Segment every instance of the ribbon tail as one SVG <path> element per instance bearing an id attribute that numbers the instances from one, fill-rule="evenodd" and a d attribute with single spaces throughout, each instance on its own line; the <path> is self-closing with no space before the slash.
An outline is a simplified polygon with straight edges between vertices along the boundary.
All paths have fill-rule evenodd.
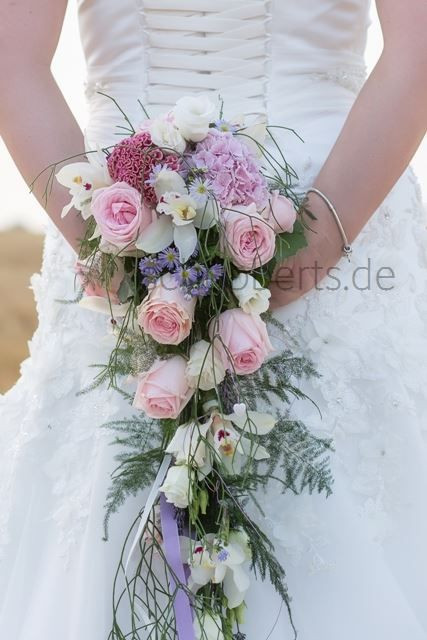
<path id="1" fill-rule="evenodd" d="M 166 501 L 166 498 L 163 493 L 160 498 L 160 509 L 162 532 L 164 543 L 165 556 L 170 568 L 170 588 L 172 593 L 175 593 L 173 605 L 175 613 L 176 627 L 178 640 L 195 640 L 192 611 L 190 600 L 187 591 L 180 585 L 186 585 L 187 581 L 185 573 L 185 569 L 181 557 L 181 552 L 180 541 L 174 506 Z M 175 576 L 178 581 L 178 586 L 176 583 Z"/>
<path id="2" fill-rule="evenodd" d="M 159 494 L 159 490 L 165 478 L 172 459 L 172 455 L 166 455 L 163 460 L 156 477 L 151 490 L 144 507 L 138 529 L 129 552 L 125 566 L 125 574 L 127 577 L 128 566 L 139 544 L 139 542 L 152 510 Z"/>

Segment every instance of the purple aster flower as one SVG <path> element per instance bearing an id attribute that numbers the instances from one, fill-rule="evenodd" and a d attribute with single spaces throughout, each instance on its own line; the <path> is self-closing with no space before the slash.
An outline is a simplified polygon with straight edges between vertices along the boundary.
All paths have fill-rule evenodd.
<path id="1" fill-rule="evenodd" d="M 168 248 L 164 250 L 158 254 L 158 263 L 161 269 L 167 269 L 171 271 L 178 268 L 180 264 L 179 259 L 179 254 L 178 250 L 172 247 L 168 247 Z"/>
<path id="2" fill-rule="evenodd" d="M 201 284 L 199 286 L 199 292 L 198 296 L 200 297 L 204 297 L 210 294 L 212 284 L 210 280 L 206 280 Z"/>
<path id="3" fill-rule="evenodd" d="M 212 186 L 210 180 L 205 180 L 197 176 L 191 183 L 189 187 L 189 192 L 191 196 L 196 202 L 198 205 L 203 206 L 205 205 L 208 199 L 209 195 L 209 191 Z"/>
<path id="4" fill-rule="evenodd" d="M 156 284 L 157 280 L 158 280 L 158 276 L 153 274 L 154 275 L 149 275 L 144 277 L 142 281 L 144 285 L 148 288 L 152 285 Z"/>
<path id="5" fill-rule="evenodd" d="M 173 274 L 178 285 L 182 287 L 186 287 L 189 283 L 190 285 L 191 279 L 190 268 L 184 266 L 180 266 Z"/>
<path id="6" fill-rule="evenodd" d="M 153 168 L 148 178 L 145 182 L 145 184 L 150 186 L 154 186 L 155 183 L 158 177 L 158 176 L 162 170 L 171 170 L 167 165 L 161 164 L 156 164 Z"/>
<path id="7" fill-rule="evenodd" d="M 192 282 L 196 282 L 199 280 L 203 279 L 206 275 L 207 271 L 205 267 L 197 263 L 196 262 L 189 270 L 189 280 Z"/>
<path id="8" fill-rule="evenodd" d="M 161 273 L 161 268 L 158 261 L 156 257 L 150 256 L 142 258 L 139 263 L 139 270 L 143 276 L 157 276 Z"/>
<path id="9" fill-rule="evenodd" d="M 199 297 L 200 293 L 200 288 L 198 284 L 196 283 L 189 289 L 189 293 L 191 296 L 192 297 Z"/>
<path id="10" fill-rule="evenodd" d="M 224 269 L 222 265 L 218 263 L 216 263 L 209 268 L 207 273 L 210 278 L 214 281 L 218 280 L 222 277 L 224 273 Z"/>

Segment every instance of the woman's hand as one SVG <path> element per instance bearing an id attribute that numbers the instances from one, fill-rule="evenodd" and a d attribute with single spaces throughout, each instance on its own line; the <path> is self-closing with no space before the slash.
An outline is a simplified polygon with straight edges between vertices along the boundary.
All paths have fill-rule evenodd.
<path id="1" fill-rule="evenodd" d="M 53 162 L 84 152 L 83 135 L 53 77 L 50 67 L 62 27 L 67 0 L 22 0 L 15 2 L 0 0 L 0 39 L 1 45 L 0 68 L 0 133 L 25 181 L 30 185 L 36 176 Z M 69 201 L 68 191 L 55 182 L 46 206 L 47 212 L 71 245 L 76 249 L 85 231 L 84 223 L 76 212 L 71 212 L 64 220 L 60 217 L 63 206 Z M 46 172 L 35 184 L 34 193 L 42 205 L 46 205 L 44 195 L 48 177 Z"/>
<path id="2" fill-rule="evenodd" d="M 322 191 L 334 204 L 350 242 L 356 238 L 408 165 L 426 132 L 427 124 L 427 6 L 426 0 L 376 0 L 385 42 L 383 53 L 354 104 L 339 137 L 315 182 L 314 186 Z M 316 263 L 324 269 L 333 267 L 341 257 L 342 240 L 331 214 L 317 195 L 311 194 L 308 207 L 318 219 L 313 226 L 316 233 L 309 233 L 309 247 L 276 272 L 276 281 L 272 288 L 273 295 L 272 304 L 276 307 L 289 303 L 307 292 L 320 282 L 321 271 L 315 269 Z M 285 267 L 291 268 L 294 275 L 293 287 L 288 289 L 290 281 L 285 278 L 290 273 Z"/>
<path id="3" fill-rule="evenodd" d="M 333 217 L 325 203 L 315 194 L 310 194 L 306 205 L 308 210 L 316 209 L 316 220 L 310 221 L 306 234 L 308 246 L 279 267 L 274 274 L 272 284 L 270 288 L 272 292 L 271 305 L 273 309 L 290 303 L 302 296 L 314 288 L 318 288 L 338 262 L 342 256 L 343 241 Z"/>

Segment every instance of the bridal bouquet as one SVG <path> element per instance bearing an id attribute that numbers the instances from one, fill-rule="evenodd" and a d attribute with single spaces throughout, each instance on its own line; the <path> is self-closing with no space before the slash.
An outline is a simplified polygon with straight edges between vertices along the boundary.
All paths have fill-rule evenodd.
<path id="1" fill-rule="evenodd" d="M 294 397 L 304 397 L 295 382 L 305 375 L 315 375 L 309 362 L 294 356 L 288 348 L 274 353 L 270 332 L 278 332 L 284 340 L 285 330 L 269 311 L 270 285 L 276 266 L 305 246 L 304 226 L 297 211 L 300 203 L 292 188 L 293 173 L 274 140 L 271 127 L 260 121 L 248 126 L 241 118 L 225 120 L 221 109 L 205 97 L 183 97 L 165 116 L 145 120 L 137 131 L 126 118 L 128 135 L 113 147 L 87 154 L 87 161 L 65 165 L 57 174 L 58 181 L 69 188 L 72 198 L 63 215 L 75 207 L 87 222 L 88 233 L 82 241 L 77 271 L 82 286 L 80 305 L 109 314 L 117 342 L 108 363 L 103 367 L 94 385 L 106 381 L 132 401 L 135 416 L 112 424 L 123 450 L 108 499 L 106 522 L 127 496 L 148 489 L 146 504 L 127 537 L 119 567 L 126 583 L 118 592 L 118 579 L 114 587 L 114 622 L 110 638 L 239 639 L 251 574 L 270 579 L 290 610 L 284 570 L 275 557 L 272 543 L 250 512 L 261 508 L 255 494 L 270 482 L 279 482 L 285 491 L 330 491 L 331 479 L 325 455 L 331 443 L 313 437 L 303 425 L 289 417 L 289 406 Z M 119 380 L 133 381 L 136 391 L 130 394 Z M 128 616 L 121 613 L 126 598 L 130 604 Z"/>

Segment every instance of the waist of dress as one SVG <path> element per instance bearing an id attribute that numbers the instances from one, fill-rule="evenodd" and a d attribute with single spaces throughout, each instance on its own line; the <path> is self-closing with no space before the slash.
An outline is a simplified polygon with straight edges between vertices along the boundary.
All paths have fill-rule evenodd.
<path id="1" fill-rule="evenodd" d="M 134 94 L 148 106 L 172 104 L 185 93 L 214 93 L 229 97 L 229 101 L 241 103 L 243 94 L 250 97 L 260 92 L 260 86 L 267 96 L 281 88 L 285 89 L 289 83 L 295 91 L 299 81 L 303 86 L 307 81 L 327 82 L 357 94 L 366 77 L 366 68 L 363 57 L 358 53 L 347 51 L 311 50 L 293 48 L 289 50 L 282 46 L 275 45 L 267 59 L 264 67 L 265 77 L 261 83 L 242 76 L 240 83 L 233 79 L 227 68 L 213 74 L 201 73 L 196 88 L 192 89 L 194 81 L 194 70 L 169 70 L 153 65 L 130 65 L 129 69 L 115 68 L 111 65 L 89 65 L 86 86 L 86 95 L 89 101 L 97 100 L 97 93 L 120 94 L 125 98 Z M 241 90 L 243 82 L 245 91 Z"/>

